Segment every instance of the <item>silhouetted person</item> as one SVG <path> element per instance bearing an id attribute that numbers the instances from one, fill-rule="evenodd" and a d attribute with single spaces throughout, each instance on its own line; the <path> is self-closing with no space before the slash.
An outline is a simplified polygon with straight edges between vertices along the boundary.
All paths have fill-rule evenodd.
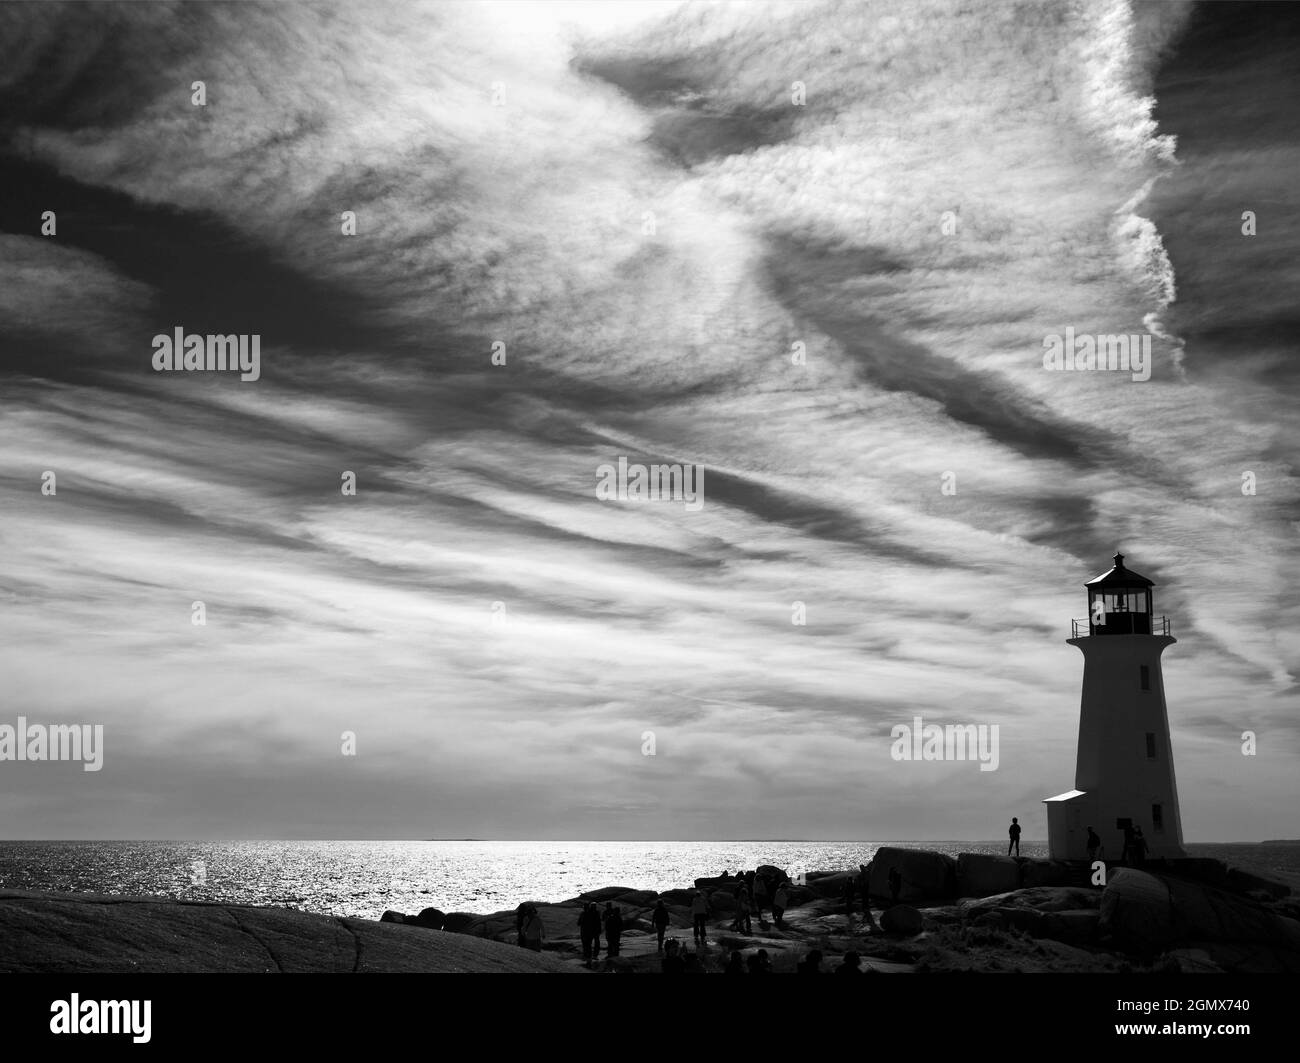
<path id="1" fill-rule="evenodd" d="M 733 950 L 723 972 L 725 974 L 734 974 L 738 975 L 746 973 L 743 958 L 741 952 L 737 950 Z"/>
<path id="2" fill-rule="evenodd" d="M 782 882 L 777 888 L 773 896 L 773 912 L 775 925 L 779 928 L 783 928 L 783 914 L 788 906 L 789 898 L 788 882 Z"/>
<path id="3" fill-rule="evenodd" d="M 823 953 L 818 949 L 812 949 L 806 955 L 798 964 L 796 969 L 799 974 L 821 974 L 820 966 L 823 958 Z"/>
<path id="4" fill-rule="evenodd" d="M 869 868 L 865 865 L 860 865 L 860 876 L 858 880 L 861 894 L 864 919 L 873 930 L 878 930 L 871 908 L 869 892 Z"/>
<path id="5" fill-rule="evenodd" d="M 667 944 L 665 955 L 661 962 L 662 973 L 669 974 L 676 974 L 685 973 L 686 965 L 679 951 L 679 946 L 677 940 L 670 940 Z"/>
<path id="6" fill-rule="evenodd" d="M 1144 863 L 1147 849 L 1147 844 L 1141 828 L 1139 827 L 1134 830 L 1131 845 L 1131 855 L 1134 862 L 1140 865 Z"/>
<path id="7" fill-rule="evenodd" d="M 724 870 L 720 877 L 721 879 L 725 880 L 731 878 L 730 874 L 728 870 L 724 869 Z"/>
<path id="8" fill-rule="evenodd" d="M 858 975 L 862 973 L 860 966 L 860 959 L 857 951 L 850 951 L 845 953 L 840 966 L 836 968 L 834 973 L 838 975 Z"/>
<path id="9" fill-rule="evenodd" d="M 694 893 L 691 906 L 694 938 L 699 944 L 705 944 L 707 931 L 707 920 L 709 909 L 708 900 L 702 891 L 697 889 Z"/>
<path id="10" fill-rule="evenodd" d="M 612 902 L 607 902 L 603 923 L 607 944 L 607 955 L 616 957 L 619 953 L 619 947 L 623 926 L 623 922 L 620 909 L 616 908 Z"/>
<path id="11" fill-rule="evenodd" d="M 1096 860 L 1098 851 L 1101 845 L 1101 839 L 1090 825 L 1087 829 L 1088 833 L 1086 845 L 1087 845 L 1087 856 L 1090 863 Z"/>
<path id="12" fill-rule="evenodd" d="M 601 914 L 595 902 L 587 902 L 579 916 L 578 922 L 583 953 L 584 961 L 589 963 L 593 958 L 599 958 L 600 950 Z"/>
<path id="13" fill-rule="evenodd" d="M 1120 860 L 1121 864 L 1129 861 L 1132 855 L 1133 842 L 1134 838 L 1134 831 L 1131 825 L 1126 825 L 1123 829 L 1123 843 Z"/>
<path id="14" fill-rule="evenodd" d="M 525 947 L 536 952 L 540 952 L 542 948 L 542 941 L 544 937 L 544 925 L 537 910 L 534 906 L 530 911 L 524 926 Z"/>
<path id="15" fill-rule="evenodd" d="M 750 896 L 746 888 L 742 887 L 736 893 L 736 917 L 734 927 L 737 932 L 752 935 L 751 908 Z"/>
<path id="16" fill-rule="evenodd" d="M 651 915 L 651 923 L 655 930 L 657 937 L 657 951 L 664 952 L 664 939 L 666 930 L 670 923 L 670 914 L 662 900 L 657 900 Z"/>
<path id="17" fill-rule="evenodd" d="M 521 902 L 517 907 L 515 912 L 516 940 L 517 945 L 521 947 L 525 945 L 524 927 L 526 923 L 531 905 L 527 902 Z"/>
<path id="18" fill-rule="evenodd" d="M 770 958 L 766 950 L 760 948 L 754 955 L 749 958 L 748 962 L 750 974 L 764 974 L 771 973 L 771 963 Z"/>
<path id="19" fill-rule="evenodd" d="M 891 867 L 887 878 L 891 896 L 891 904 L 897 904 L 903 883 L 902 877 L 897 867 Z"/>
<path id="20" fill-rule="evenodd" d="M 1018 819 L 1014 816 L 1008 831 L 1009 837 L 1008 856 L 1010 856 L 1014 847 L 1016 857 L 1020 857 L 1020 844 L 1021 828 L 1018 823 Z"/>
<path id="21" fill-rule="evenodd" d="M 754 912 L 757 916 L 761 925 L 763 921 L 763 910 L 769 906 L 768 893 L 768 887 L 764 876 L 756 876 L 754 883 L 752 900 Z"/>

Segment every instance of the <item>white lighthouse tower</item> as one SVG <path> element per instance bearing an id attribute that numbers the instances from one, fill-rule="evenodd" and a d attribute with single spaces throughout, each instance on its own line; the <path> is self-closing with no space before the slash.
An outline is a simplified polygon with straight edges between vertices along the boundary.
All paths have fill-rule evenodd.
<path id="1" fill-rule="evenodd" d="M 1140 829 L 1149 857 L 1185 856 L 1160 658 L 1164 649 L 1177 641 L 1169 635 L 1169 618 L 1153 614 L 1152 581 L 1125 568 L 1123 554 L 1114 555 L 1114 568 L 1086 583 L 1089 612 L 1086 620 L 1073 620 L 1073 637 L 1066 641 L 1082 650 L 1084 663 L 1075 784 L 1075 789 L 1047 799 L 1050 856 L 1055 859 L 1086 860 L 1089 827 L 1101 838 L 1103 860 L 1121 860 L 1127 836 Z"/>

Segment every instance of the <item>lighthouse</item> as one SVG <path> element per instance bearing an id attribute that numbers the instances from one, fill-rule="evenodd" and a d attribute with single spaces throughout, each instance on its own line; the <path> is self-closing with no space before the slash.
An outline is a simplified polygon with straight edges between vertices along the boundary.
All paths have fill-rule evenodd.
<path id="1" fill-rule="evenodd" d="M 1161 665 L 1161 652 L 1177 640 L 1170 636 L 1168 618 L 1153 613 L 1152 581 L 1126 568 L 1123 554 L 1115 554 L 1113 568 L 1086 583 L 1088 617 L 1073 621 L 1070 643 L 1083 653 L 1084 663 L 1074 789 L 1046 799 L 1050 854 L 1053 859 L 1086 860 L 1089 827 L 1101 839 L 1101 860 L 1121 860 L 1128 840 L 1140 829 L 1149 857 L 1183 857 L 1182 833 Z"/>

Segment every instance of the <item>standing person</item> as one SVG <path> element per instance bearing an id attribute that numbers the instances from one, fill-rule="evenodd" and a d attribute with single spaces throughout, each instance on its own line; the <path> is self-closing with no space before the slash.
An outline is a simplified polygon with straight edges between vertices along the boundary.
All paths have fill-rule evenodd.
<path id="1" fill-rule="evenodd" d="M 607 955 L 612 957 L 618 955 L 621 936 L 623 928 L 623 922 L 620 909 L 614 906 L 612 902 L 608 902 L 604 916 L 604 927 L 607 944 Z"/>
<path id="2" fill-rule="evenodd" d="M 706 943 L 707 919 L 709 912 L 709 903 L 702 890 L 695 889 L 691 907 L 692 914 L 694 939 L 697 943 L 702 944 Z"/>
<path id="3" fill-rule="evenodd" d="M 1123 826 L 1123 845 L 1121 853 L 1120 862 L 1125 863 L 1129 861 L 1132 854 L 1134 836 L 1134 831 L 1132 826 L 1130 824 Z"/>
<path id="4" fill-rule="evenodd" d="M 867 865 L 860 865 L 860 872 L 859 883 L 865 920 L 873 931 L 878 930 L 871 908 L 869 892 L 869 869 Z"/>
<path id="5" fill-rule="evenodd" d="M 737 893 L 736 924 L 737 932 L 742 932 L 747 935 L 752 935 L 751 910 L 750 893 L 742 887 Z"/>
<path id="6" fill-rule="evenodd" d="M 544 937 L 544 925 L 536 908 L 531 906 L 529 914 L 524 926 L 525 947 L 536 952 L 540 952 L 542 948 L 542 941 Z"/>
<path id="7" fill-rule="evenodd" d="M 1020 850 L 1019 846 L 1021 831 L 1017 818 L 1013 817 L 1011 824 L 1008 830 L 1009 836 L 1008 857 L 1010 855 L 1014 846 L 1016 856 L 1020 857 Z"/>
<path id="8" fill-rule="evenodd" d="M 1095 861 L 1097 857 L 1097 853 L 1101 845 L 1101 839 L 1090 825 L 1087 829 L 1088 833 L 1087 838 L 1087 856 L 1090 863 Z"/>
<path id="9" fill-rule="evenodd" d="M 1139 865 L 1144 863 L 1147 848 L 1147 844 L 1142 829 L 1139 827 L 1134 829 L 1131 845 L 1133 861 Z"/>
<path id="10" fill-rule="evenodd" d="M 662 899 L 656 901 L 651 918 L 651 922 L 657 936 L 657 951 L 664 952 L 664 939 L 666 930 L 670 922 L 670 915 Z"/>
<path id="11" fill-rule="evenodd" d="M 788 882 L 782 882 L 777 888 L 773 897 L 773 912 L 775 925 L 779 928 L 784 928 L 783 919 L 784 912 L 788 906 L 789 898 Z"/>
<path id="12" fill-rule="evenodd" d="M 587 902 L 580 914 L 578 922 L 583 953 L 584 962 L 589 963 L 600 955 L 600 942 L 601 918 L 599 910 L 594 902 Z"/>
<path id="13" fill-rule="evenodd" d="M 897 867 L 890 867 L 887 878 L 891 895 L 891 905 L 897 904 L 903 883 L 902 876 Z"/>
<path id="14" fill-rule="evenodd" d="M 524 929 L 531 906 L 528 902 L 521 902 L 517 907 L 515 912 L 516 942 L 519 947 L 523 947 L 525 943 Z"/>
<path id="15" fill-rule="evenodd" d="M 763 914 L 764 908 L 769 906 L 767 885 L 764 876 L 756 876 L 754 881 L 753 898 L 753 909 L 759 920 L 761 926 L 763 922 Z"/>

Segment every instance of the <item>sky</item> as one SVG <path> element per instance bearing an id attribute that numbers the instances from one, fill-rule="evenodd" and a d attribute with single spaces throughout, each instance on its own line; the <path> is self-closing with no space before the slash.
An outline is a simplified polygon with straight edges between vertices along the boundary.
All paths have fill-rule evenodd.
<path id="1" fill-rule="evenodd" d="M 1177 640 L 1162 659 L 1186 840 L 1294 837 L 1300 722 L 1296 440 L 1300 18 L 1286 5 L 949 2 L 0 4 L 0 721 L 104 726 L 103 770 L 67 763 L 0 763 L 0 836 L 15 838 L 993 838 L 1018 814 L 1027 838 L 1047 837 L 1042 799 L 1072 788 L 1083 656 L 1064 641 L 1115 551 L 1149 579 Z M 260 375 L 155 371 L 153 337 L 176 330 L 260 337 Z M 890 730 L 919 716 L 927 723 L 999 726 L 1000 764 L 894 761 Z M 1151 375 L 1045 370 L 1044 341 L 1065 332 L 1148 336 Z M 702 466 L 703 505 L 599 499 L 599 468 L 619 461 Z"/>

